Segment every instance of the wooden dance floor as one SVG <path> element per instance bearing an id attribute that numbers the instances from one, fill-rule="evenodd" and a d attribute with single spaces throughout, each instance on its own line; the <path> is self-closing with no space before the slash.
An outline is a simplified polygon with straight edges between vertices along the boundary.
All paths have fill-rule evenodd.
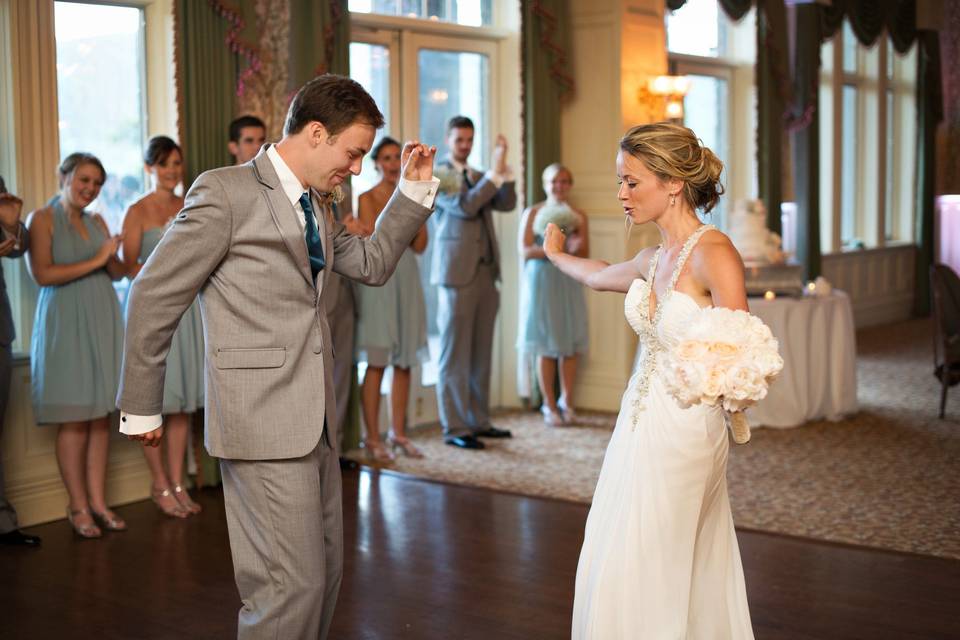
<path id="1" fill-rule="evenodd" d="M 345 573 L 331 639 L 568 639 L 577 559 L 587 512 L 586 506 L 435 483 L 391 474 L 356 470 L 344 472 Z M 44 538 L 40 550 L 0 547 L 0 638 L 205 639 L 235 637 L 239 601 L 233 579 L 221 493 L 212 489 L 198 494 L 205 513 L 182 522 L 164 518 L 149 501 L 119 508 L 131 531 L 92 541 L 75 539 L 64 521 L 29 529 Z M 960 638 L 960 561 L 879 551 L 740 530 L 739 536 L 757 640 L 912 639 Z"/>

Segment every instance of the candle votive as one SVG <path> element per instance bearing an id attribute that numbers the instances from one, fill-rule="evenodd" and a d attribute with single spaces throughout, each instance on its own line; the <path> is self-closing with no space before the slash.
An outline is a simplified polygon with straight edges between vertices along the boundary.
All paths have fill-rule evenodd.
<path id="1" fill-rule="evenodd" d="M 769 300 L 773 300 L 777 297 L 776 296 L 775 292 L 769 290 L 764 293 L 764 299 Z"/>

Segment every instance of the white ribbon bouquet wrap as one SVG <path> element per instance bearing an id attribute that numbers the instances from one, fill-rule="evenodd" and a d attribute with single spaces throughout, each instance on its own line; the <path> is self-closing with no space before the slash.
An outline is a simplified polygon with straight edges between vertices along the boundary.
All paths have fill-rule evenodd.
<path id="1" fill-rule="evenodd" d="M 720 405 L 730 414 L 730 423 L 734 441 L 740 445 L 750 440 L 750 428 L 742 411 L 766 396 L 770 384 L 783 367 L 778 342 L 768 327 L 758 318 L 745 311 L 714 307 L 701 309 L 679 334 L 675 343 L 666 349 L 662 361 L 662 378 L 669 393 L 684 407 L 702 403 L 713 406 Z"/>

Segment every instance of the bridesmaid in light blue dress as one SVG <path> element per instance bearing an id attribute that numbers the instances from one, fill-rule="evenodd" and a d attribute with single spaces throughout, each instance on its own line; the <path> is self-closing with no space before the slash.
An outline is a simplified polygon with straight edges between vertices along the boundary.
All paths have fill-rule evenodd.
<path id="1" fill-rule="evenodd" d="M 381 443 L 379 429 L 380 387 L 385 368 L 393 365 L 393 377 L 391 393 L 391 430 L 387 440 L 395 452 L 398 448 L 409 457 L 422 457 L 422 453 L 405 435 L 405 424 L 409 395 L 411 368 L 429 359 L 426 329 L 426 312 L 418 265 L 414 253 L 423 253 L 427 244 L 427 228 L 424 224 L 401 258 L 391 279 L 382 287 L 358 286 L 359 317 L 356 334 L 357 360 L 367 364 L 362 391 L 362 401 L 366 435 L 363 445 L 371 459 L 383 463 L 391 462 L 395 456 Z M 400 144 L 391 138 L 385 136 L 374 148 L 371 155 L 382 178 L 379 183 L 359 197 L 358 214 L 361 225 L 372 230 L 377 218 L 397 187 L 400 175 Z"/>
<path id="2" fill-rule="evenodd" d="M 61 196 L 49 205 L 32 212 L 28 220 L 30 239 L 28 262 L 32 277 L 40 287 L 31 346 L 31 379 L 34 416 L 37 424 L 58 424 L 56 456 L 69 497 L 67 517 L 77 534 L 88 539 L 102 536 L 102 527 L 112 531 L 126 530 L 126 524 L 108 508 L 105 499 L 105 481 L 109 443 L 109 414 L 115 410 L 124 333 L 119 303 L 111 281 L 121 278 L 125 270 L 116 255 L 120 244 L 119 236 L 112 236 L 102 218 L 85 210 L 98 196 L 107 175 L 100 161 L 88 153 L 73 153 L 61 165 Z"/>
<path id="3" fill-rule="evenodd" d="M 162 412 L 164 416 L 164 439 L 160 447 L 143 447 L 152 478 L 151 497 L 160 510 L 171 517 L 183 518 L 201 510 L 183 487 L 186 451 L 190 438 L 190 427 L 193 413 L 204 405 L 204 350 L 199 306 L 196 299 L 183 316 L 173 336 L 167 359 Z M 144 158 L 146 171 L 152 178 L 153 190 L 129 207 L 124 219 L 123 257 L 128 276 L 133 280 L 156 247 L 171 221 L 182 208 L 184 200 L 174 192 L 183 180 L 183 158 L 181 148 L 167 136 L 156 136 L 149 141 Z M 162 453 L 166 451 L 166 469 Z"/>
<path id="4" fill-rule="evenodd" d="M 556 426 L 574 423 L 577 418 L 572 404 L 578 356 L 586 352 L 588 344 L 587 314 L 582 286 L 561 272 L 546 259 L 542 247 L 543 231 L 549 221 L 565 228 L 568 235 L 567 248 L 569 253 L 581 257 L 589 255 L 587 216 L 569 204 L 568 199 L 573 180 L 571 172 L 557 162 L 547 167 L 542 175 L 547 201 L 536 204 L 524 211 L 520 227 L 519 248 L 524 264 L 517 348 L 524 356 L 537 358 L 538 381 L 543 399 L 541 409 L 546 425 Z M 559 366 L 561 397 L 557 400 L 554 386 Z"/>

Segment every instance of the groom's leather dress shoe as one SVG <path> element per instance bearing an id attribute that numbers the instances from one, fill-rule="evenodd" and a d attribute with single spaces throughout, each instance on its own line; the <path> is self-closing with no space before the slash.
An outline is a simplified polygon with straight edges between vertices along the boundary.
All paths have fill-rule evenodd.
<path id="1" fill-rule="evenodd" d="M 466 449 L 484 449 L 485 445 L 477 439 L 475 435 L 460 435 L 458 436 L 450 436 L 445 439 L 446 444 Z"/>
<path id="2" fill-rule="evenodd" d="M 474 432 L 476 436 L 488 438 L 512 438 L 512 433 L 508 430 L 501 429 L 491 426 L 488 428 Z"/>
<path id="3" fill-rule="evenodd" d="M 41 539 L 39 537 L 26 534 L 16 529 L 6 533 L 0 534 L 0 544 L 14 546 L 18 546 L 39 547 L 41 543 Z"/>

